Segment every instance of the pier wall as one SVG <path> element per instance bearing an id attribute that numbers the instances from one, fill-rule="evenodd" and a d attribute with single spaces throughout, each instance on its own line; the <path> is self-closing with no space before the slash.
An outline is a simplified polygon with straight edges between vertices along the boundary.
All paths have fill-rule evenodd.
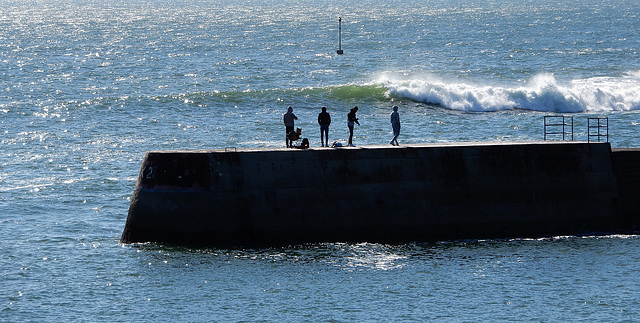
<path id="1" fill-rule="evenodd" d="M 623 227 L 630 228 L 634 228 L 640 225 L 640 149 L 634 148 L 625 148 L 623 149 L 613 149 L 612 154 L 612 163 L 615 174 L 619 192 L 619 196 L 617 206 L 617 215 Z"/>
<path id="2" fill-rule="evenodd" d="M 529 237 L 615 230 L 632 223 L 637 211 L 632 204 L 619 202 L 628 192 L 620 194 L 609 143 L 547 142 L 543 143 L 478 143 L 454 145 L 422 145 L 395 147 L 369 146 L 351 148 L 277 149 L 148 152 L 143 162 L 122 237 L 122 242 L 142 242 L 149 241 L 201 246 L 266 246 L 335 241 L 401 242 L 475 238 Z M 617 161 L 630 159 L 618 156 Z"/>

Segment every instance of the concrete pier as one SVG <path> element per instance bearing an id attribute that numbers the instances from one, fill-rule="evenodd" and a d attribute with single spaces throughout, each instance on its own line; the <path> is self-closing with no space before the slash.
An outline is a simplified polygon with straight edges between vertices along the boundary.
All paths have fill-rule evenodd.
<path id="1" fill-rule="evenodd" d="M 638 187 L 640 152 L 613 153 L 608 143 L 562 142 L 512 142 L 508 143 L 472 143 L 439 145 L 369 146 L 337 148 L 285 149 L 242 149 L 148 152 L 143 161 L 121 241 L 125 243 L 149 241 L 194 246 L 273 246 L 315 242 L 404 242 L 478 238 L 530 237 L 625 230 L 638 223 Z M 617 174 L 614 165 L 621 169 Z"/>

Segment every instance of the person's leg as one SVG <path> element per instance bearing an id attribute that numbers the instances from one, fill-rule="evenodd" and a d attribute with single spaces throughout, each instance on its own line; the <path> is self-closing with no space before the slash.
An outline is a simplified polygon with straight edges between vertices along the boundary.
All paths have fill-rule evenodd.
<path id="1" fill-rule="evenodd" d="M 349 145 L 352 145 L 353 132 L 353 128 L 355 127 L 352 126 L 347 127 L 349 128 L 350 135 L 349 136 Z"/>
<path id="2" fill-rule="evenodd" d="M 397 127 L 394 126 L 393 129 L 393 133 L 394 135 L 391 141 L 390 140 L 390 144 L 395 145 L 397 142 L 397 138 L 399 134 Z"/>
<path id="3" fill-rule="evenodd" d="M 289 133 L 293 131 L 293 127 L 288 127 L 287 125 L 286 130 L 286 147 L 289 148 L 292 146 L 292 140 L 289 140 L 289 136 L 288 138 Z"/>
<path id="4" fill-rule="evenodd" d="M 330 127 L 326 126 L 325 133 L 325 140 L 327 147 L 328 145 L 328 138 L 329 128 Z"/>
<path id="5" fill-rule="evenodd" d="M 397 139 L 399 135 L 400 131 L 400 127 L 396 126 L 393 126 L 393 130 L 394 136 L 391 142 L 391 143 L 395 145 L 399 145 Z"/>

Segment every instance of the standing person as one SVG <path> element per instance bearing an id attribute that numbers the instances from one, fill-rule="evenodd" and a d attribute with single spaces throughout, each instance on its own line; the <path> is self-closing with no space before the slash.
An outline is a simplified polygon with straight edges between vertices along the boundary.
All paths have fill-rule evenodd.
<path id="1" fill-rule="evenodd" d="M 356 112 L 358 111 L 358 107 L 356 105 L 355 107 L 351 109 L 347 116 L 348 120 L 347 124 L 350 132 L 349 141 L 349 146 L 353 147 L 354 146 L 352 143 L 353 135 L 354 123 L 358 125 L 360 125 L 357 117 L 356 116 Z"/>
<path id="2" fill-rule="evenodd" d="M 331 122 L 331 118 L 329 113 L 327 112 L 326 111 L 326 107 L 322 107 L 322 111 L 318 116 L 318 123 L 320 126 L 321 139 L 322 147 L 325 147 L 325 141 L 327 147 L 329 146 L 328 141 L 328 136 L 329 126 Z"/>
<path id="3" fill-rule="evenodd" d="M 399 144 L 397 140 L 397 138 L 399 135 L 401 126 L 400 124 L 400 120 L 398 110 L 398 106 L 393 106 L 393 111 L 390 116 L 390 120 L 392 127 L 394 136 L 393 137 L 390 143 L 392 145 L 398 146 Z"/>
<path id="4" fill-rule="evenodd" d="M 294 131 L 294 120 L 295 120 L 299 119 L 293 113 L 293 109 L 290 105 L 287 111 L 288 112 L 283 115 L 283 118 L 286 130 L 286 138 L 285 136 L 286 144 L 287 148 L 288 148 L 292 147 L 293 143 L 293 141 L 289 139 L 289 133 Z"/>

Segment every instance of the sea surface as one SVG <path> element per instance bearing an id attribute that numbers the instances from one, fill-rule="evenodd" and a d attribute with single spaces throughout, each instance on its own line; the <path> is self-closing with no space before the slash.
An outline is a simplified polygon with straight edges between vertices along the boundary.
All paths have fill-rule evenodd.
<path id="1" fill-rule="evenodd" d="M 190 249 L 156 244 L 119 244 L 142 157 L 148 150 L 273 147 L 285 147 L 282 114 L 292 105 L 303 135 L 315 146 L 320 145 L 317 115 L 325 105 L 331 114 L 330 141 L 347 142 L 346 114 L 354 105 L 359 107 L 354 144 L 387 144 L 393 135 L 388 116 L 398 104 L 402 126 L 400 144 L 487 141 L 536 141 L 544 139 L 544 116 L 572 116 L 574 140 L 589 140 L 588 118 L 608 118 L 608 140 L 613 148 L 640 147 L 640 2 L 624 0 L 445 0 L 262 0 L 34 0 L 0 0 L 0 322 L 106 321 L 110 322 L 369 321 L 540 321 L 591 321 L 632 322 L 640 320 L 640 235 L 598 235 L 439 242 L 426 244 L 328 243 L 255 250 Z M 339 44 L 338 18 L 342 17 L 342 55 L 335 54 Z"/>

